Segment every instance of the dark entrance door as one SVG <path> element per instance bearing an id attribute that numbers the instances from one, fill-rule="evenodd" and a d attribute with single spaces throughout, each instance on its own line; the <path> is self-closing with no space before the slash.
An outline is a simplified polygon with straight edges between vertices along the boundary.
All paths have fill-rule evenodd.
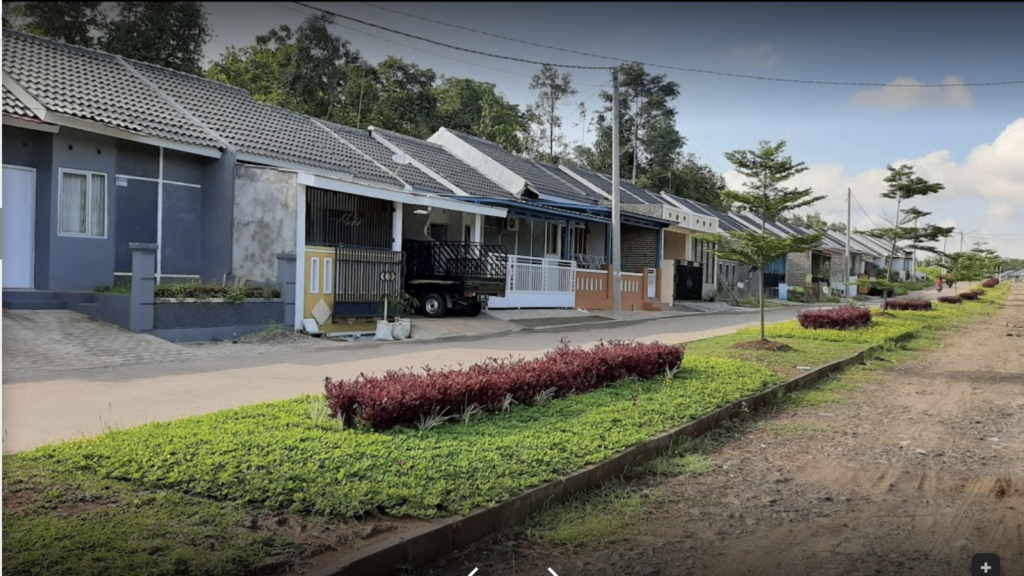
<path id="1" fill-rule="evenodd" d="M 698 301 L 702 299 L 702 286 L 703 270 L 701 266 L 689 264 L 682 262 L 677 262 L 675 269 L 675 298 L 678 300 L 696 300 Z"/>

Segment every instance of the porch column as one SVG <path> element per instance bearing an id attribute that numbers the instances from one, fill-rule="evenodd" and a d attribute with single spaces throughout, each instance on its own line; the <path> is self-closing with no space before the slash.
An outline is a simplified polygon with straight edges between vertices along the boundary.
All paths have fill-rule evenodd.
<path id="1" fill-rule="evenodd" d="M 297 259 L 296 254 L 281 253 L 276 255 L 277 261 L 277 281 L 280 287 L 283 302 L 284 314 L 282 323 L 286 326 L 293 325 L 295 316 L 296 276 L 296 263 Z"/>
<path id="2" fill-rule="evenodd" d="M 661 228 L 658 235 L 658 239 L 656 247 L 656 252 L 655 267 L 660 268 L 663 260 L 664 246 L 666 230 L 665 228 Z"/>
<path id="3" fill-rule="evenodd" d="M 611 224 L 606 224 L 606 250 L 605 254 L 606 256 L 606 263 L 610 265 L 616 264 L 612 262 L 612 234 L 613 232 Z"/>
<path id="4" fill-rule="evenodd" d="M 566 220 L 564 239 L 563 243 L 562 258 L 565 260 L 572 260 L 571 249 L 571 235 L 572 223 L 570 220 Z"/>
<path id="5" fill-rule="evenodd" d="M 130 297 L 129 329 L 134 332 L 152 331 L 154 327 L 154 295 L 156 280 L 156 261 L 158 245 L 151 243 L 130 243 L 129 248 L 132 253 L 132 289 Z"/>
<path id="6" fill-rule="evenodd" d="M 393 251 L 402 251 L 403 221 L 403 214 L 404 204 L 396 201 L 393 204 L 393 211 L 392 226 L 393 230 L 392 247 Z"/>
<path id="7" fill-rule="evenodd" d="M 484 216 L 481 214 L 475 214 L 471 229 L 472 235 L 472 242 L 477 243 L 483 243 Z"/>

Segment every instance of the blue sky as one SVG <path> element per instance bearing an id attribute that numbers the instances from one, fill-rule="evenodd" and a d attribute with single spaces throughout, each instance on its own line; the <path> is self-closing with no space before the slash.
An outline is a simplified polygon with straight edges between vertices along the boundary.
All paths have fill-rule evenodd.
<path id="1" fill-rule="evenodd" d="M 495 3 L 375 3 L 395 10 L 523 40 L 620 58 L 687 68 L 792 79 L 905 84 L 980 83 L 1024 79 L 1023 5 L 1019 3 L 804 3 Z M 811 186 L 829 198 L 814 207 L 831 219 L 845 219 L 845 190 L 850 186 L 864 210 L 854 203 L 854 227 L 868 228 L 892 209 L 878 197 L 886 164 L 909 162 L 925 177 L 945 183 L 948 190 L 919 204 L 934 213 L 932 220 L 965 231 L 965 246 L 984 240 L 1007 256 L 1024 257 L 1024 85 L 959 88 L 889 88 L 800 84 L 750 80 L 649 67 L 680 83 L 682 94 L 676 102 L 679 129 L 689 142 L 688 147 L 738 185 L 722 153 L 734 149 L 755 147 L 760 139 L 787 139 L 789 153 L 812 168 L 793 183 Z M 537 65 L 470 54 L 340 19 L 334 29 L 372 62 L 392 54 L 444 74 L 494 82 L 510 100 L 525 105 L 535 100 L 527 84 Z M 539 61 L 606 67 L 614 62 L 507 41 L 425 21 L 356 2 L 310 4 L 365 21 L 466 48 Z M 216 37 L 206 51 L 212 60 L 227 46 L 252 44 L 254 36 L 280 24 L 297 26 L 310 10 L 291 2 L 250 4 L 208 3 Z M 596 93 L 611 80 L 606 70 L 565 70 L 571 72 L 580 92 L 564 107 L 565 132 L 570 141 L 584 138 L 575 104 L 583 99 L 591 110 L 601 105 Z"/>

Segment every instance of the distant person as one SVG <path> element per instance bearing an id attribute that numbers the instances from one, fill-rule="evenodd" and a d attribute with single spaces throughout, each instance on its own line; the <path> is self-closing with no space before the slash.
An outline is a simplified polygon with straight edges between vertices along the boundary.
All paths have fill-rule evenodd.
<path id="1" fill-rule="evenodd" d="M 943 284 L 943 280 L 940 278 L 936 278 L 935 285 L 936 288 L 938 292 L 942 291 Z"/>

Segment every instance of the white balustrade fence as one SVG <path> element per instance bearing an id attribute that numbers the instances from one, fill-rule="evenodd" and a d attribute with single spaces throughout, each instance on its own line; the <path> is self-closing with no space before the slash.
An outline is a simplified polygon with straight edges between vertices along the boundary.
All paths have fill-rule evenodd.
<path id="1" fill-rule="evenodd" d="M 577 267 L 575 261 L 546 258 L 540 258 L 509 255 L 507 266 L 506 295 L 502 298 L 492 298 L 488 306 L 495 309 L 508 308 L 575 308 L 575 288 Z"/>

